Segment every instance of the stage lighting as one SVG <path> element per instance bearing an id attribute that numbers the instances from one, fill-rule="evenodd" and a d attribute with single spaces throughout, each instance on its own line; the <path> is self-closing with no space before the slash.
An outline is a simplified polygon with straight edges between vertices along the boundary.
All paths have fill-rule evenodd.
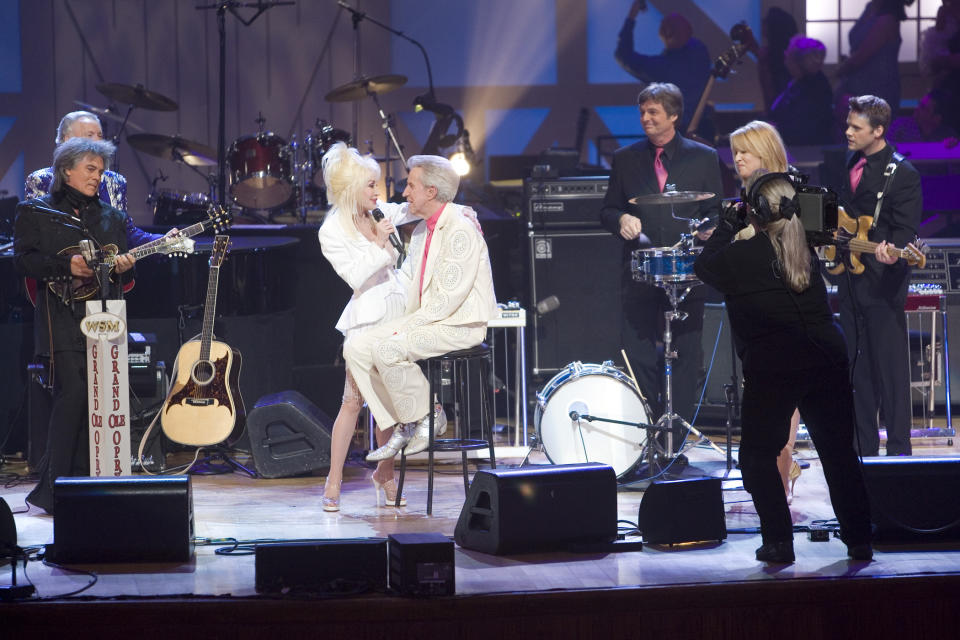
<path id="1" fill-rule="evenodd" d="M 468 131 L 464 130 L 462 135 L 456 142 L 453 152 L 449 158 L 457 174 L 462 177 L 468 174 L 471 170 L 474 157 L 474 153 L 470 144 Z"/>

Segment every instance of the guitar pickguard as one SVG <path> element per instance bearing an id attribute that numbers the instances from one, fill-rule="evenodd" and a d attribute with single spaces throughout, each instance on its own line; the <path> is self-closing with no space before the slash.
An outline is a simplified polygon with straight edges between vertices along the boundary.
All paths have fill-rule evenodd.
<path id="1" fill-rule="evenodd" d="M 214 369 L 214 375 L 208 384 L 199 385 L 191 378 L 187 378 L 187 382 L 179 388 L 174 389 L 164 410 L 167 414 L 173 406 L 191 404 L 190 400 L 204 399 L 211 400 L 218 405 L 227 409 L 232 416 L 233 412 L 233 405 L 229 396 L 227 374 L 228 376 L 229 354 L 213 361 Z"/>

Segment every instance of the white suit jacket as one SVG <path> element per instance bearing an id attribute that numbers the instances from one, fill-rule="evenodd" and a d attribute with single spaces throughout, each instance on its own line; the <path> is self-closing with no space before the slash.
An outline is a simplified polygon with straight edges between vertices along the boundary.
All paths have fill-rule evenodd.
<path id="1" fill-rule="evenodd" d="M 395 269 L 397 253 L 389 244 L 384 249 L 365 238 L 358 231 L 348 232 L 353 222 L 344 213 L 335 208 L 330 210 L 318 232 L 322 252 L 337 273 L 353 290 L 353 294 L 344 309 L 335 327 L 346 335 L 347 331 L 363 325 L 378 324 L 387 313 L 386 298 L 392 294 L 406 296 L 408 288 L 403 274 Z M 396 225 L 416 219 L 407 212 L 407 205 L 378 202 L 378 206 L 386 218 Z"/>
<path id="2" fill-rule="evenodd" d="M 458 326 L 487 323 L 496 313 L 496 300 L 488 251 L 484 240 L 474 221 L 462 213 L 463 207 L 449 202 L 436 223 L 424 274 L 422 296 L 420 290 L 420 277 L 424 246 L 428 231 L 425 221 L 421 222 L 412 233 L 407 259 L 401 269 L 406 276 L 408 291 L 406 320 L 415 325 L 435 324 Z"/>

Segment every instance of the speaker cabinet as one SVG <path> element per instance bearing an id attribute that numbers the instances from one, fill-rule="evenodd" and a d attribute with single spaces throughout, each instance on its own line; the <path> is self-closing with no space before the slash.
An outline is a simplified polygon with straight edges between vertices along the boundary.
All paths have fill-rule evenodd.
<path id="1" fill-rule="evenodd" d="M 573 361 L 597 363 L 617 358 L 621 347 L 620 332 L 622 309 L 620 286 L 620 275 L 623 269 L 621 241 L 605 230 L 529 230 L 530 253 L 531 299 L 528 306 L 531 311 L 533 333 L 532 348 L 533 375 L 555 373 Z M 536 302 L 555 295 L 559 301 L 558 308 L 542 315 L 536 313 Z"/>
<path id="2" fill-rule="evenodd" d="M 639 508 L 638 524 L 646 544 L 672 544 L 713 540 L 721 541 L 727 537 L 723 504 L 721 478 L 693 478 L 667 481 L 653 481 L 645 492 Z"/>
<path id="3" fill-rule="evenodd" d="M 370 591 L 385 592 L 387 587 L 387 539 L 365 539 L 343 540 L 332 539 L 316 542 L 300 542 L 265 544 L 257 544 L 255 551 L 255 588 L 258 593 L 315 593 L 327 595 L 352 595 Z"/>
<path id="4" fill-rule="evenodd" d="M 960 541 L 960 502 L 957 498 L 960 493 L 960 457 L 925 458 L 913 457 L 869 457 L 863 459 L 863 471 L 870 502 L 871 519 L 875 527 L 875 542 L 901 543 Z"/>
<path id="5" fill-rule="evenodd" d="M 606 464 L 580 464 L 539 466 L 515 469 L 480 470 L 476 473 L 455 528 L 455 541 L 463 548 L 499 555 L 564 549 L 577 544 L 602 543 L 612 542 L 617 536 L 617 485 L 614 470 Z"/>
<path id="6" fill-rule="evenodd" d="M 325 474 L 329 471 L 332 422 L 329 417 L 299 392 L 289 390 L 260 398 L 247 417 L 247 427 L 255 465 L 260 475 L 266 478 L 279 478 L 318 472 Z"/>
<path id="7" fill-rule="evenodd" d="M 48 547 L 48 555 L 56 563 L 143 562 L 187 562 L 193 554 L 194 525 L 190 476 L 166 476 L 162 477 L 60 477 L 54 483 L 54 545 Z"/>

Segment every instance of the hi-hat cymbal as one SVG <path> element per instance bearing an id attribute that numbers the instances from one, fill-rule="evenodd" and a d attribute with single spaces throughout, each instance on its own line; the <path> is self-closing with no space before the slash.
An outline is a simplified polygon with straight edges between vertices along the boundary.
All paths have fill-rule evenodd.
<path id="1" fill-rule="evenodd" d="M 96 90 L 110 100 L 132 105 L 143 109 L 163 111 L 174 111 L 178 109 L 178 104 L 174 101 L 161 94 L 146 89 L 141 85 L 134 86 L 118 83 L 102 83 L 95 86 Z"/>
<path id="2" fill-rule="evenodd" d="M 629 199 L 629 203 L 637 205 L 666 204 L 674 204 L 694 202 L 706 200 L 716 196 L 711 192 L 685 191 L 670 191 L 666 192 L 642 195 Z"/>
<path id="3" fill-rule="evenodd" d="M 114 111 L 111 107 L 105 108 L 98 107 L 78 100 L 74 100 L 75 104 L 85 110 L 95 114 L 101 118 L 106 118 L 121 123 L 124 121 L 124 115 Z M 143 131 L 142 127 L 127 119 L 126 126 L 134 130 Z"/>
<path id="4" fill-rule="evenodd" d="M 390 74 L 370 77 L 361 77 L 353 81 L 335 88 L 325 96 L 325 100 L 329 102 L 355 101 L 365 98 L 369 93 L 380 94 L 388 92 L 403 86 L 407 81 L 407 77 L 399 74 Z"/>
<path id="5" fill-rule="evenodd" d="M 167 160 L 182 161 L 191 166 L 212 166 L 217 164 L 217 152 L 211 147 L 176 136 L 170 136 L 159 134 L 142 133 L 127 136 L 127 140 L 131 147 L 139 151 Z"/>

